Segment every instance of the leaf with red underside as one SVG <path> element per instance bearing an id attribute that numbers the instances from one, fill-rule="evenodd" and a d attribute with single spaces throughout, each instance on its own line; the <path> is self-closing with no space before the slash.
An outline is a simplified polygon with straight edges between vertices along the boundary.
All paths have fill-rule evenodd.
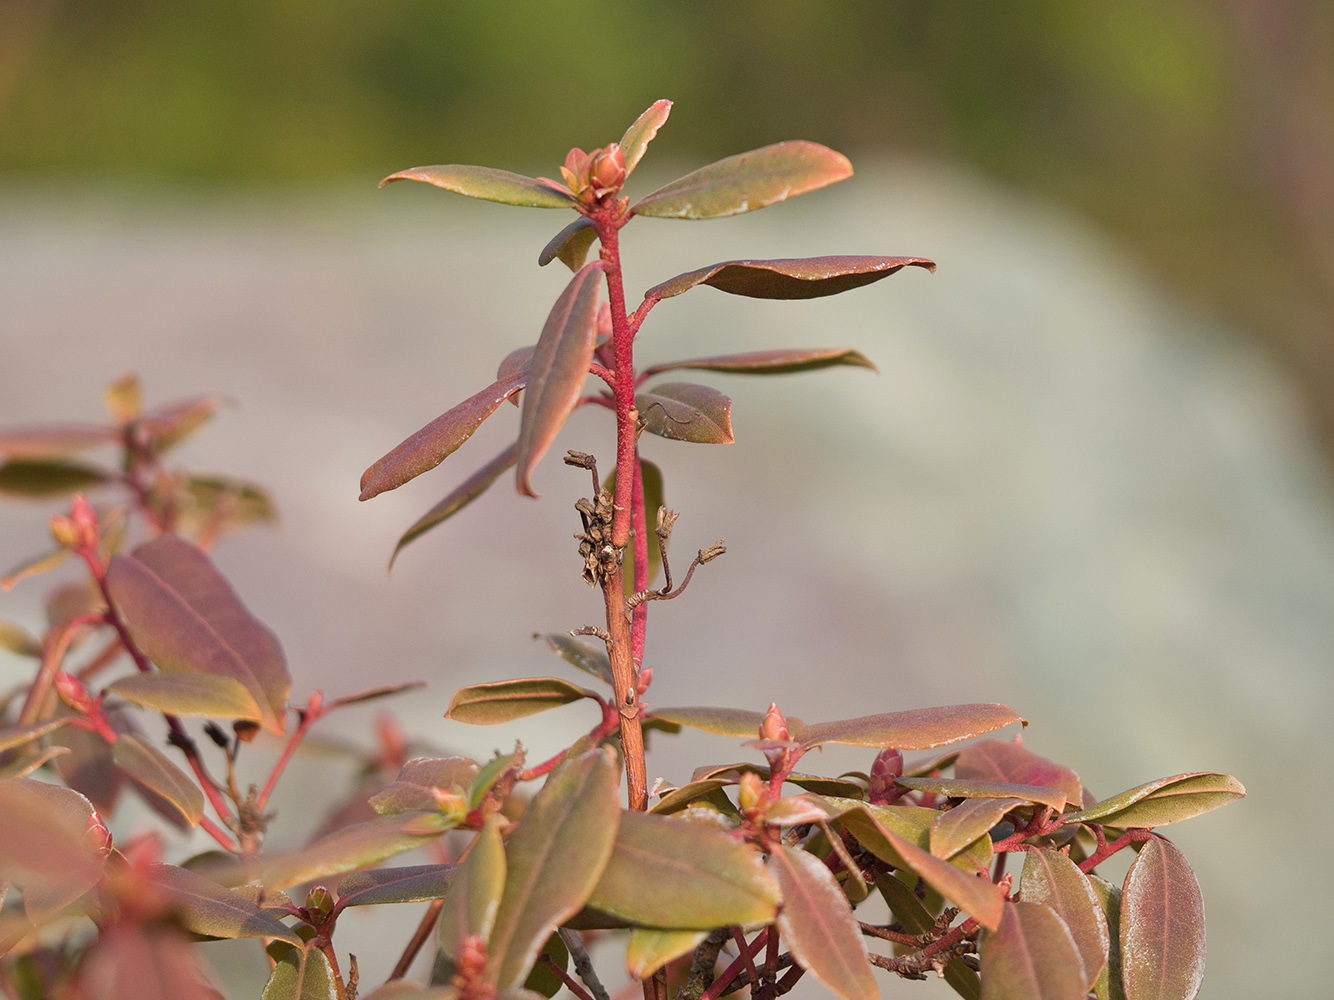
<path id="1" fill-rule="evenodd" d="M 1091 989 L 1108 960 L 1110 945 L 1109 929 L 1104 911 L 1089 879 L 1071 859 L 1055 851 L 1039 849 L 1026 852 L 1021 881 L 1021 893 L 1023 900 L 1044 905 L 1061 917 L 1077 947 L 1085 970 L 1085 990 Z"/>
<path id="2" fill-rule="evenodd" d="M 877 1000 L 879 993 L 867 955 L 867 950 L 855 917 L 841 889 L 826 865 L 811 854 L 782 845 L 769 856 L 768 867 L 778 884 L 783 900 L 776 924 L 793 957 L 825 986 L 844 1000 Z"/>
<path id="3" fill-rule="evenodd" d="M 69 424 L 43 426 L 19 427 L 0 430 L 0 456 L 12 460 L 47 460 L 60 458 L 101 445 L 117 441 L 120 433 L 113 427 L 97 425 Z"/>
<path id="4" fill-rule="evenodd" d="M 771 350 L 687 360 L 656 365 L 644 370 L 641 377 L 646 378 L 665 371 L 684 369 L 712 370 L 733 374 L 748 374 L 771 375 L 810 371 L 841 365 L 864 367 L 876 371 L 876 366 L 860 352 L 849 348 Z"/>
<path id="5" fill-rule="evenodd" d="M 241 683 L 254 697 L 263 712 L 263 726 L 278 734 L 284 733 L 286 706 L 291 684 L 283 652 L 275 636 L 247 610 L 207 556 L 197 546 L 167 533 L 136 548 L 132 554 L 112 557 L 107 575 L 107 588 L 135 643 L 163 671 L 207 674 L 231 678 Z"/>
<path id="6" fill-rule="evenodd" d="M 1037 755 L 1019 743 L 990 739 L 980 741 L 960 751 L 955 763 L 955 773 L 958 778 L 1044 786 L 1064 791 L 1067 802 L 1078 805 L 1083 803 L 1082 782 L 1077 774 L 1069 768 Z"/>
<path id="7" fill-rule="evenodd" d="M 1126 876 L 1120 903 L 1120 941 L 1122 981 L 1127 1000 L 1191 1000 L 1199 991 L 1204 971 L 1206 947 L 1204 905 L 1199 885 L 1185 856 L 1169 842 L 1156 837 L 1145 843 Z"/>
<path id="8" fill-rule="evenodd" d="M 524 397 L 516 459 L 516 484 L 520 494 L 537 497 L 530 483 L 531 472 L 552 442 L 577 402 L 591 363 L 597 334 L 598 293 L 601 285 L 602 271 L 598 261 L 586 266 L 575 275 L 557 300 L 545 324 L 527 369 L 527 388 Z"/>
<path id="9" fill-rule="evenodd" d="M 477 429 L 506 399 L 525 388 L 526 372 L 520 371 L 510 376 L 499 380 L 455 406 L 412 435 L 370 466 L 362 475 L 360 500 L 364 501 L 386 491 L 395 489 L 437 466 L 464 443 Z"/>
<path id="10" fill-rule="evenodd" d="M 837 743 L 879 748 L 928 749 L 977 736 L 1016 722 L 1027 724 L 1025 720 L 1003 704 L 966 704 L 914 710 L 804 726 L 792 731 L 792 739 L 811 747 L 824 743 Z"/>
<path id="11" fill-rule="evenodd" d="M 896 256 L 839 255 L 813 258 L 726 261 L 684 273 L 649 289 L 645 294 L 646 300 L 659 300 L 679 295 L 701 284 L 705 284 L 731 294 L 768 299 L 804 299 L 832 295 L 878 281 L 895 273 L 906 266 L 918 266 L 934 272 L 935 263 L 925 258 Z"/>
<path id="12" fill-rule="evenodd" d="M 468 478 L 422 516 L 400 537 L 389 562 L 390 571 L 403 548 L 468 505 L 480 496 L 506 471 L 515 464 L 517 453 L 517 443 L 511 445 Z"/>
<path id="13" fill-rule="evenodd" d="M 1029 902 L 1006 903 L 998 929 L 983 938 L 981 954 L 982 1000 L 1084 1000 L 1086 975 L 1079 953 L 1064 921 L 1048 907 Z"/>
<path id="14" fill-rule="evenodd" d="M 633 214 L 664 218 L 701 219 L 724 217 L 755 210 L 846 179 L 853 174 L 851 164 L 842 154 L 813 142 L 794 140 L 775 144 L 723 159 L 683 176 L 641 199 L 632 209 Z"/>
<path id="15" fill-rule="evenodd" d="M 664 438 L 695 443 L 730 444 L 735 442 L 730 422 L 731 399 L 712 387 L 689 383 L 664 383 L 636 394 L 636 407 L 647 431 Z"/>
<path id="16" fill-rule="evenodd" d="M 473 198 L 524 207 L 553 208 L 569 208 L 574 206 L 574 198 L 570 193 L 544 181 L 500 169 L 469 165 L 433 165 L 407 169 L 388 176 L 380 182 L 380 187 L 399 180 L 419 181 Z"/>
<path id="17" fill-rule="evenodd" d="M 558 678 L 527 678 L 469 686 L 456 691 L 446 713 L 446 718 L 476 725 L 492 725 L 519 719 L 586 698 L 596 698 L 592 691 Z"/>
<path id="18" fill-rule="evenodd" d="M 547 243 L 539 254 L 538 262 L 540 266 L 545 266 L 555 259 L 560 259 L 573 272 L 577 272 L 584 264 L 589 250 L 597 237 L 596 229 L 591 221 L 586 216 L 581 216 L 560 231 Z"/>
<path id="19" fill-rule="evenodd" d="M 638 117 L 624 134 L 620 142 L 625 161 L 625 170 L 628 177 L 642 157 L 649 143 L 667 120 L 673 105 L 670 100 L 662 99 L 657 101 Z"/>

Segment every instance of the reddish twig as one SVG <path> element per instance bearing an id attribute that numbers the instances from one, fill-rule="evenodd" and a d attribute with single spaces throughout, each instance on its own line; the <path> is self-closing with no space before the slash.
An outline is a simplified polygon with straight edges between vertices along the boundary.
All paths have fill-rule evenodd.
<path id="1" fill-rule="evenodd" d="M 538 960 L 550 971 L 554 972 L 571 992 L 575 994 L 580 1000 L 593 1000 L 592 996 L 572 977 L 548 956 L 543 953 Z"/>
<path id="2" fill-rule="evenodd" d="M 389 977 L 389 981 L 397 980 L 404 977 L 424 944 L 431 935 L 443 905 L 443 899 L 437 899 L 430 903 L 412 937 L 409 941 Z"/>
<path id="3" fill-rule="evenodd" d="M 1109 843 L 1102 834 L 1101 828 L 1093 824 L 1088 824 L 1094 827 L 1099 843 L 1099 848 L 1093 855 L 1079 864 L 1080 870 L 1087 874 L 1093 870 L 1100 863 L 1130 844 L 1147 841 L 1154 836 L 1152 830 L 1146 829 L 1131 829 L 1115 840 Z"/>
<path id="4" fill-rule="evenodd" d="M 107 616 L 99 611 L 80 615 L 61 626 L 45 643 L 39 669 L 28 691 L 17 721 L 19 725 L 26 725 L 37 721 L 55 678 L 67 654 L 76 632 L 82 626 L 94 624 L 108 624 Z"/>
<path id="5" fill-rule="evenodd" d="M 279 779 L 298 747 L 314 724 L 327 713 L 322 700 L 322 693 L 317 690 L 310 695 L 306 706 L 297 710 L 299 721 L 297 729 L 289 739 L 257 799 L 255 805 L 258 812 L 263 810 Z"/>
<path id="6" fill-rule="evenodd" d="M 741 949 L 741 953 L 708 988 L 698 1000 L 715 1000 L 723 994 L 729 986 L 753 959 L 760 949 L 766 944 L 771 928 L 767 927 L 756 936 L 749 946 Z"/>

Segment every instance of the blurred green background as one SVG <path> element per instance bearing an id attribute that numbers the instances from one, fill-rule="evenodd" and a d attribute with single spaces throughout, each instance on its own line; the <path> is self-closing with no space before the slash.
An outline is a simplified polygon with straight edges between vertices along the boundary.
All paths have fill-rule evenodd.
<path id="1" fill-rule="evenodd" d="M 1126 0 L 1113 4 L 1026 0 L 1005 3 L 770 0 L 765 2 L 536 0 L 468 4 L 443 0 L 197 0 L 0 0 L 0 178 L 12 181 L 88 178 L 220 186 L 286 186 L 371 177 L 423 162 L 479 162 L 552 171 L 572 136 L 588 147 L 608 141 L 644 106 L 663 95 L 677 100 L 667 152 L 681 159 L 713 157 L 796 135 L 831 144 L 857 158 L 879 153 L 953 159 L 1084 213 L 1115 235 L 1176 289 L 1264 339 L 1302 380 L 1326 445 L 1334 441 L 1334 8 L 1325 0 Z"/>

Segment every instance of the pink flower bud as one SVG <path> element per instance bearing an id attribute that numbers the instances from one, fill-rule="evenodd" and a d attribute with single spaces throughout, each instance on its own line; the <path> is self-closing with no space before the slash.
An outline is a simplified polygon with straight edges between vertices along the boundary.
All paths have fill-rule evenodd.
<path id="1" fill-rule="evenodd" d="M 75 711 L 85 715 L 89 714 L 93 707 L 92 699 L 83 683 L 75 676 L 65 672 L 60 672 L 55 675 L 53 682 L 59 697 L 68 706 Z"/>
<path id="2" fill-rule="evenodd" d="M 619 191 L 625 181 L 626 171 L 623 151 L 618 143 L 613 143 L 604 149 L 594 151 L 590 156 L 588 170 L 593 192 L 599 198 Z"/>
<path id="3" fill-rule="evenodd" d="M 767 806 L 767 795 L 762 781 L 757 774 L 748 771 L 742 774 L 739 782 L 738 795 L 738 804 L 743 815 L 751 816 L 761 814 Z"/>
<path id="4" fill-rule="evenodd" d="M 71 511 L 71 520 L 78 532 L 79 546 L 87 548 L 96 548 L 99 538 L 99 528 L 97 516 L 93 507 L 82 494 L 76 494 L 72 500 Z"/>
<path id="5" fill-rule="evenodd" d="M 869 777 L 868 798 L 872 804 L 887 804 L 895 800 L 901 794 L 893 782 L 903 774 L 903 755 L 899 749 L 885 749 L 880 752 L 873 761 Z"/>
<path id="6" fill-rule="evenodd" d="M 771 703 L 767 713 L 759 729 L 759 735 L 762 740 L 785 741 L 789 739 L 789 730 L 785 718 L 775 703 Z"/>

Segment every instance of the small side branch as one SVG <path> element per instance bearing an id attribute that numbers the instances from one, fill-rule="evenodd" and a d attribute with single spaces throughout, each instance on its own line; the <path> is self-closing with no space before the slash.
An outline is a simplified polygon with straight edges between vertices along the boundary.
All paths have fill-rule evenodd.
<path id="1" fill-rule="evenodd" d="M 597 974 L 582 939 L 577 932 L 568 928 L 558 928 L 558 933 L 565 944 L 574 963 L 576 973 L 591 993 L 594 1000 L 609 1000 L 609 994 Z"/>

